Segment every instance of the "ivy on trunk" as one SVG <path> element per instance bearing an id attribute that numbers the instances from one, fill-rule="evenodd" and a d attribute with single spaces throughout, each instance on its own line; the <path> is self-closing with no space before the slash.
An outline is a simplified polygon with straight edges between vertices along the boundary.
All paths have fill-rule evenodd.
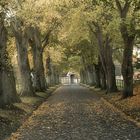
<path id="1" fill-rule="evenodd" d="M 0 19 L 0 106 L 2 106 L 9 105 L 13 103 L 20 102 L 20 99 L 17 94 L 16 87 L 15 79 L 13 71 L 13 68 L 9 59 L 8 53 L 7 50 L 7 31 L 5 27 L 4 28 L 4 23 L 2 19 Z"/>

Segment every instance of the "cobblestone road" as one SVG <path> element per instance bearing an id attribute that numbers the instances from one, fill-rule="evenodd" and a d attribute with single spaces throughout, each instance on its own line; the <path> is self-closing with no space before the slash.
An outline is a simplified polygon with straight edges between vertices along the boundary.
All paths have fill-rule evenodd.
<path id="1" fill-rule="evenodd" d="M 140 140 L 140 129 L 132 123 L 126 120 L 116 111 L 115 111 L 110 107 L 105 104 L 96 93 L 94 93 L 88 89 L 80 86 L 72 85 L 64 86 L 55 91 L 55 94 L 52 96 L 35 111 L 33 115 L 29 119 L 18 131 L 18 132 L 11 137 L 10 140 Z"/>

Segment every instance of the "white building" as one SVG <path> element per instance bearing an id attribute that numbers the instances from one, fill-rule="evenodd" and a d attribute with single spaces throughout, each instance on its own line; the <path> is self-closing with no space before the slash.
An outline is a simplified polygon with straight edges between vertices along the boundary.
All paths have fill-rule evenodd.
<path id="1" fill-rule="evenodd" d="M 60 78 L 61 83 L 65 85 L 66 84 L 79 84 L 80 82 L 80 80 L 79 75 L 78 77 L 75 73 L 71 72 L 66 73 L 68 74 L 62 74 Z"/>

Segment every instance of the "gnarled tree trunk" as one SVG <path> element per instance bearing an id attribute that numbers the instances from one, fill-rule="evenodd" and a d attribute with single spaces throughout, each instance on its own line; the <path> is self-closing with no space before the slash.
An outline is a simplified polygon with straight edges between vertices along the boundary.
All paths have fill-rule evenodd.
<path id="1" fill-rule="evenodd" d="M 45 74 L 43 62 L 43 49 L 41 40 L 41 36 L 39 30 L 36 28 L 31 28 L 31 35 L 30 44 L 32 48 L 33 58 L 33 64 L 34 78 L 34 82 L 35 90 L 40 92 L 42 91 L 46 91 L 47 89 L 47 85 L 45 77 Z"/>
<path id="2" fill-rule="evenodd" d="M 17 30 L 16 32 L 15 30 L 15 35 L 16 45 L 18 57 L 18 62 L 21 78 L 21 96 L 35 96 L 35 92 L 32 84 L 31 77 L 31 72 L 29 64 L 28 55 L 27 49 L 28 45 L 28 38 L 25 32 L 24 30 L 24 32 L 19 30 Z"/>
<path id="3" fill-rule="evenodd" d="M 20 102 L 20 100 L 18 96 L 17 95 L 15 80 L 14 74 L 13 72 L 13 68 L 10 62 L 8 54 L 6 48 L 7 50 L 7 31 L 5 27 L 4 28 L 4 24 L 3 21 L 0 21 L 0 105 L 1 107 L 7 105 L 17 102 Z"/>
<path id="4" fill-rule="evenodd" d="M 105 76 L 107 81 L 107 92 L 109 92 L 109 93 L 118 91 L 117 89 L 116 82 L 115 71 L 115 67 L 113 61 L 112 54 L 112 50 L 110 44 L 111 40 L 108 34 L 107 33 L 105 41 L 103 39 L 103 35 L 101 27 L 97 24 L 95 24 L 96 29 L 96 33 L 95 34 L 98 41 L 99 50 L 100 58 L 104 72 L 105 72 Z M 105 44 L 103 43 L 105 42 Z"/>

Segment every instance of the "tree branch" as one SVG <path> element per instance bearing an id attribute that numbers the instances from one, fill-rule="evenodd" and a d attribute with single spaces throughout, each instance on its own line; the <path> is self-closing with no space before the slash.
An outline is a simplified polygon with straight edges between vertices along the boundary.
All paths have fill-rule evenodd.
<path id="1" fill-rule="evenodd" d="M 52 31 L 52 29 L 50 29 L 47 33 L 45 37 L 42 42 L 43 46 L 42 47 L 42 52 L 48 44 L 49 42 L 50 35 Z"/>
<path id="2" fill-rule="evenodd" d="M 97 37 L 97 35 L 95 31 L 93 29 L 90 23 L 88 23 L 89 28 L 92 33 Z"/>
<path id="3" fill-rule="evenodd" d="M 115 0 L 117 8 L 118 8 L 120 15 L 121 18 L 126 18 L 130 5 L 132 1 L 130 0 L 125 0 L 125 3 L 123 7 L 122 8 L 121 4 L 119 0 Z"/>
<path id="4" fill-rule="evenodd" d="M 121 4 L 119 0 L 115 0 L 116 4 L 117 7 L 120 13 L 122 12 L 122 8 Z"/>
<path id="5" fill-rule="evenodd" d="M 121 17 L 122 18 L 126 18 L 128 12 L 131 2 L 130 0 L 126 0 L 126 2 L 122 10 Z"/>

